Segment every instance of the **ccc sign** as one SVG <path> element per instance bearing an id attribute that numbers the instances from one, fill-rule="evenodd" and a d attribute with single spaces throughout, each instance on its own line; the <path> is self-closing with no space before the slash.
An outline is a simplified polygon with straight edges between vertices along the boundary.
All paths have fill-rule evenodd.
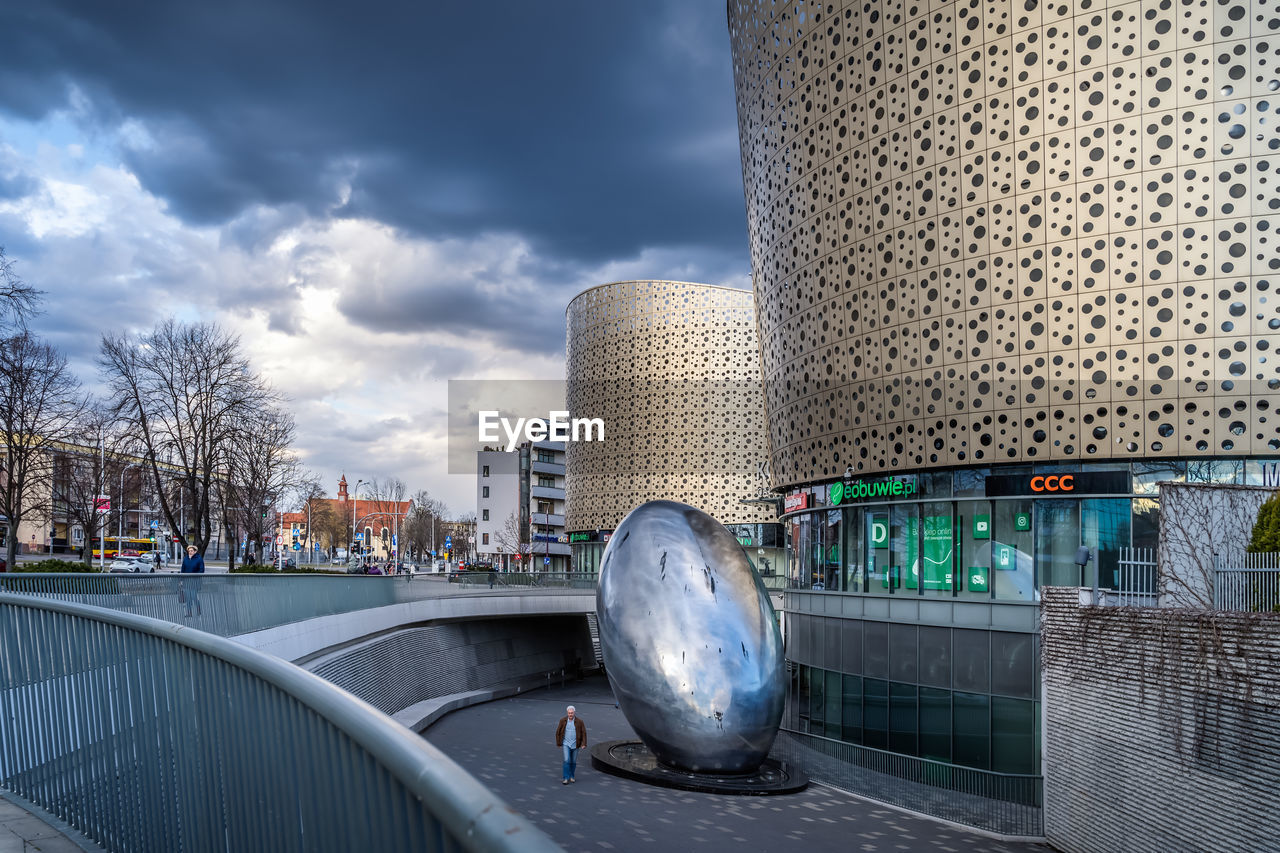
<path id="1" fill-rule="evenodd" d="M 1031 478 L 1030 485 L 1033 492 L 1069 492 L 1074 491 L 1074 475 L 1062 475 L 1036 476 Z"/>

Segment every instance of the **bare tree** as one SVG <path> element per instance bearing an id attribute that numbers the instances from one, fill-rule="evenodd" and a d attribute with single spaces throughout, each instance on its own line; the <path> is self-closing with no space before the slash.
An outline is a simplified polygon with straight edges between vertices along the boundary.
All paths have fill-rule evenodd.
<path id="1" fill-rule="evenodd" d="M 24 327 L 26 320 L 37 312 L 37 308 L 42 292 L 22 280 L 15 272 L 13 262 L 7 255 L 3 246 L 0 246 L 0 326 L 10 329 Z"/>
<path id="2" fill-rule="evenodd" d="M 407 497 L 407 486 L 401 479 L 393 477 L 381 479 L 375 477 L 367 485 L 366 503 L 372 504 L 370 510 L 365 516 L 375 531 L 385 531 L 385 535 L 381 535 L 384 547 L 388 554 L 394 554 L 399 545 L 393 546 L 392 536 L 398 536 L 399 527 L 403 522 L 403 506 Z"/>
<path id="3" fill-rule="evenodd" d="M 83 404 L 78 380 L 68 371 L 65 358 L 50 346 L 27 333 L 22 333 L 0 341 L 0 438 L 4 443 L 3 475 L 0 479 L 0 512 L 6 516 L 8 531 L 6 546 L 8 564 L 12 566 L 16 558 L 18 530 L 23 519 L 29 516 L 48 522 L 51 509 L 48 498 L 52 493 L 53 453 L 67 437 Z"/>
<path id="4" fill-rule="evenodd" d="M 242 530 L 260 556 L 262 542 L 274 523 L 274 508 L 288 500 L 303 484 L 305 473 L 293 448 L 296 432 L 295 422 L 291 414 L 274 405 L 248 411 L 236 419 L 232 428 L 233 438 L 224 449 L 219 485 L 223 515 L 230 541 L 238 542 L 238 531 Z M 234 568 L 234 552 L 230 564 Z"/>
<path id="5" fill-rule="evenodd" d="M 170 318 L 142 336 L 104 335 L 98 361 L 111 398 L 117 401 L 114 413 L 141 444 L 146 468 L 161 502 L 162 513 L 184 546 L 192 544 L 203 554 L 213 537 L 221 473 L 234 442 L 244 438 L 242 423 L 278 400 L 259 376 L 253 373 L 236 337 L 209 323 L 182 323 Z M 168 479 L 176 480 L 177 490 L 166 488 Z"/>
<path id="6" fill-rule="evenodd" d="M 91 402 L 84 407 L 69 432 L 69 442 L 56 453 L 52 495 L 55 506 L 65 514 L 67 520 L 81 528 L 84 535 L 81 557 L 86 564 L 92 564 L 94 540 L 105 535 L 117 524 L 126 505 L 124 493 L 116 501 L 107 501 L 108 509 L 99 512 L 98 498 L 112 494 L 113 486 L 124 481 L 124 473 L 130 465 L 126 453 L 131 443 L 129 437 L 119 429 L 106 407 L 100 403 Z"/>
<path id="7" fill-rule="evenodd" d="M 412 507 L 403 527 L 405 543 L 414 550 L 419 559 L 424 555 L 439 548 L 443 544 L 445 519 L 448 514 L 447 506 L 441 501 L 432 497 L 426 490 L 419 490 L 412 498 Z"/>
<path id="8" fill-rule="evenodd" d="M 505 521 L 501 529 L 495 535 L 496 543 L 504 554 L 519 555 L 520 564 L 519 568 L 526 569 L 531 569 L 531 543 L 523 540 L 521 533 L 519 519 L 516 513 L 512 513 Z"/>

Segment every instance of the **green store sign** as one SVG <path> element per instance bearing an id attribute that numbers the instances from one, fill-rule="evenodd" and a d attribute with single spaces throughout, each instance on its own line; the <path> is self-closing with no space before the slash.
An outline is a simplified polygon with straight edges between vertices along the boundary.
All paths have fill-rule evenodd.
<path id="1" fill-rule="evenodd" d="M 587 532 L 576 532 L 569 534 L 569 543 L 589 542 L 592 541 L 593 533 Z"/>
<path id="2" fill-rule="evenodd" d="M 828 491 L 828 505 L 835 506 L 852 501 L 901 498 L 917 495 L 917 482 L 912 478 L 890 476 L 876 479 L 832 483 Z"/>

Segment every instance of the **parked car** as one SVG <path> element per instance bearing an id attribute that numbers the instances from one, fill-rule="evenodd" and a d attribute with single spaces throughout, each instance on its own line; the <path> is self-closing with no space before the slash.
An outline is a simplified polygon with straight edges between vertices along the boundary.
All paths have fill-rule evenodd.
<path id="1" fill-rule="evenodd" d="M 150 565 L 144 565 L 141 558 L 137 556 L 118 556 L 112 562 L 109 567 L 109 572 L 114 573 L 136 573 L 150 570 Z"/>
<path id="2" fill-rule="evenodd" d="M 275 568 L 281 571 L 289 571 L 297 568 L 296 559 L 282 555 L 275 560 Z"/>
<path id="3" fill-rule="evenodd" d="M 416 563 L 409 561 L 401 561 L 399 564 L 399 572 L 404 573 L 413 574 L 419 572 L 419 567 Z"/>

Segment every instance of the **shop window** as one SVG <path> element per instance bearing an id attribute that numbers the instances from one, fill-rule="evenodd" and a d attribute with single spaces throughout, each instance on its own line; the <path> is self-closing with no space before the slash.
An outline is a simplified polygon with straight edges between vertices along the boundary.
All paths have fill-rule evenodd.
<path id="1" fill-rule="evenodd" d="M 991 503 L 987 501 L 966 501 L 957 504 L 957 533 L 960 543 L 960 573 L 957 596 L 965 599 L 986 600 L 991 598 L 991 550 L 992 528 Z"/>
<path id="2" fill-rule="evenodd" d="M 1036 601 L 1035 573 L 1035 552 L 1033 544 L 1033 511 L 1031 499 L 993 501 L 992 537 L 990 544 L 990 583 L 997 600 Z"/>
<path id="3" fill-rule="evenodd" d="M 1043 499 L 1035 502 L 1035 551 L 1039 586 L 1081 586 L 1081 570 L 1074 560 L 1080 543 L 1077 501 L 1057 499 Z"/>
<path id="4" fill-rule="evenodd" d="M 819 554 L 822 562 L 821 581 L 827 590 L 842 590 L 844 557 L 843 552 L 843 513 L 840 509 L 825 512 L 825 525 L 823 530 L 821 546 Z"/>
<path id="5" fill-rule="evenodd" d="M 992 697 L 991 704 L 992 751 L 992 769 L 998 772 L 1024 774 L 1035 774 L 1036 756 L 1034 725 L 1034 705 L 1031 701 L 998 697 Z"/>
<path id="6" fill-rule="evenodd" d="M 888 745 L 888 682 L 879 679 L 863 678 L 863 743 L 870 747 L 885 749 Z"/>
<path id="7" fill-rule="evenodd" d="M 951 761 L 952 722 L 951 691 L 923 686 L 919 688 L 919 753 L 921 757 L 943 761 Z"/>
<path id="8" fill-rule="evenodd" d="M 1082 586 L 1092 586 L 1094 574 L 1096 570 L 1098 584 L 1103 588 L 1114 589 L 1116 585 L 1120 549 L 1131 545 L 1131 513 L 1132 501 L 1128 499 L 1087 499 L 1080 502 L 1082 544 L 1087 545 L 1093 552 L 1093 560 L 1086 568 Z"/>
<path id="9" fill-rule="evenodd" d="M 1150 498 L 1137 498 L 1132 501 L 1132 531 L 1131 538 L 1133 547 L 1155 549 L 1158 545 L 1159 537 L 1160 509 L 1158 500 Z"/>
<path id="10" fill-rule="evenodd" d="M 953 707 L 953 761 L 958 764 L 984 769 L 990 769 L 990 716 L 989 697 L 985 695 L 957 692 L 952 695 Z"/>
<path id="11" fill-rule="evenodd" d="M 894 624 L 888 625 L 889 673 L 890 680 L 915 683 L 917 679 L 918 668 L 917 663 L 917 628 L 914 624 Z"/>
<path id="12" fill-rule="evenodd" d="M 920 566 L 923 595 L 949 598 L 954 595 L 955 577 L 955 534 L 951 502 L 932 502 L 921 505 L 921 528 Z"/>
<path id="13" fill-rule="evenodd" d="M 889 515 L 886 510 L 868 509 L 863 516 L 864 537 L 868 583 L 866 588 L 872 592 L 888 591 L 890 587 L 889 574 L 890 557 L 889 534 Z"/>
<path id="14" fill-rule="evenodd" d="M 891 506 L 889 514 L 890 523 L 889 536 L 889 579 L 885 586 L 891 591 L 901 588 L 909 594 L 916 594 L 919 587 L 919 522 L 917 505 Z"/>
<path id="15" fill-rule="evenodd" d="M 864 542 L 864 511 L 860 509 L 851 509 L 844 512 L 844 529 L 846 538 L 844 544 L 845 566 L 844 590 L 854 592 L 865 592 L 865 572 L 866 558 Z"/>

